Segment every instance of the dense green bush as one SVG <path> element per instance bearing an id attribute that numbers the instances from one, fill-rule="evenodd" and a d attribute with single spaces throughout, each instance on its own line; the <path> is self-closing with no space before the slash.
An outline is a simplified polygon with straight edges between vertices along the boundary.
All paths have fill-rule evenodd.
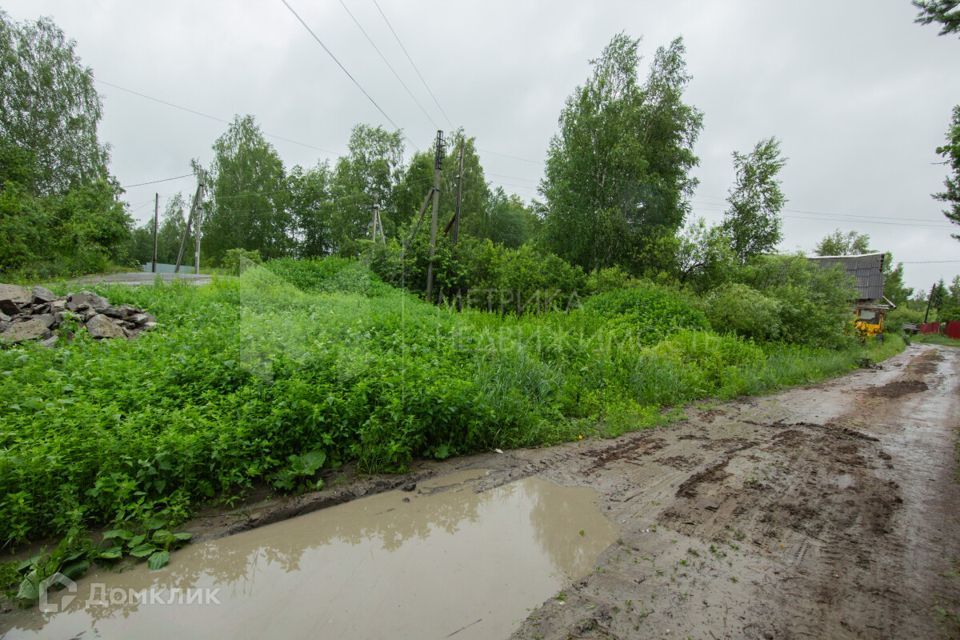
<path id="1" fill-rule="evenodd" d="M 262 259 L 258 250 L 248 250 L 240 248 L 234 248 L 226 251 L 220 263 L 228 272 L 234 275 L 239 275 L 248 268 L 262 263 Z"/>
<path id="2" fill-rule="evenodd" d="M 737 272 L 736 279 L 768 297 L 780 302 L 781 338 L 788 342 L 828 348 L 848 347 L 853 339 L 853 301 L 857 298 L 853 280 L 840 266 L 825 270 L 801 256 L 768 255 L 759 257 Z"/>
<path id="3" fill-rule="evenodd" d="M 705 316 L 687 297 L 677 290 L 644 281 L 631 288 L 614 290 L 588 298 L 583 304 L 583 313 L 604 319 L 604 329 L 622 337 L 634 336 L 643 344 L 652 344 L 681 329 L 704 330 L 709 329 L 709 324 Z"/>
<path id="4" fill-rule="evenodd" d="M 540 252 L 529 244 L 513 249 L 475 238 L 465 237 L 454 247 L 445 241 L 438 244 L 434 259 L 435 299 L 450 302 L 459 297 L 465 306 L 503 313 L 520 314 L 555 309 L 565 309 L 577 304 L 578 297 L 585 292 L 586 277 L 582 270 L 549 253 Z M 405 252 L 397 242 L 371 248 L 370 266 L 385 282 L 419 293 L 425 293 L 429 251 L 426 239 L 419 236 Z"/>
<path id="5" fill-rule="evenodd" d="M 861 351 L 774 345 L 762 348 L 737 337 L 711 334 L 703 314 L 668 288 L 647 283 L 591 297 L 581 309 L 506 316 L 471 309 L 458 314 L 382 284 L 361 264 L 336 260 L 306 263 L 278 260 L 206 287 L 158 285 L 139 288 L 101 287 L 112 302 L 137 304 L 158 316 L 160 328 L 129 341 L 93 341 L 83 333 L 52 350 L 33 344 L 0 350 L 0 404 L 6 408 L 0 444 L 0 540 L 12 543 L 98 524 L 138 522 L 160 513 L 174 525 L 204 500 L 240 494 L 261 483 L 283 490 L 315 485 L 316 471 L 355 461 L 364 470 L 400 470 L 417 456 L 444 457 L 492 448 L 543 445 L 591 434 L 614 434 L 664 421 L 663 408 L 708 396 L 729 397 L 818 379 L 853 367 Z"/>
<path id="6" fill-rule="evenodd" d="M 737 283 L 729 283 L 710 292 L 706 297 L 704 303 L 705 312 L 714 330 L 722 333 L 732 332 L 744 337 L 760 340 L 774 340 L 780 337 L 782 330 L 781 312 L 782 302 L 765 296 L 749 286 Z"/>
<path id="7" fill-rule="evenodd" d="M 923 322 L 924 316 L 924 312 L 919 310 L 912 309 L 902 304 L 900 307 L 887 312 L 885 320 L 885 329 L 887 333 L 898 333 L 902 331 L 903 325 L 908 323 L 919 324 Z"/>

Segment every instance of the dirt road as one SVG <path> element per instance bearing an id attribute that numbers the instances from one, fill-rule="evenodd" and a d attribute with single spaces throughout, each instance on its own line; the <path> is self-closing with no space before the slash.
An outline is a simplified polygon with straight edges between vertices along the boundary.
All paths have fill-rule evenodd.
<path id="1" fill-rule="evenodd" d="M 562 483 L 592 486 L 601 494 L 604 507 L 621 528 L 621 540 L 602 555 L 596 571 L 535 611 L 515 634 L 515 638 L 960 638 L 960 486 L 958 482 L 955 444 L 960 426 L 960 350 L 915 345 L 877 370 L 866 370 L 829 383 L 702 410 L 685 423 L 608 442 L 508 454 L 520 466 L 533 465 L 538 473 Z"/>
<path id="2" fill-rule="evenodd" d="M 217 537 L 431 476 L 461 469 L 491 469 L 475 487 L 479 492 L 522 477 L 539 476 L 563 485 L 592 487 L 598 494 L 599 506 L 619 528 L 619 540 L 600 555 L 596 569 L 535 609 L 514 634 L 515 639 L 606 638 L 960 638 L 960 498 L 956 442 L 960 427 L 960 350 L 916 344 L 878 369 L 866 369 L 824 384 L 689 411 L 688 419 L 665 428 L 631 434 L 614 440 L 586 441 L 558 447 L 482 455 L 423 465 L 407 477 L 386 476 L 330 482 L 328 491 L 245 507 L 230 514 L 213 514 L 192 523 L 199 539 Z"/>

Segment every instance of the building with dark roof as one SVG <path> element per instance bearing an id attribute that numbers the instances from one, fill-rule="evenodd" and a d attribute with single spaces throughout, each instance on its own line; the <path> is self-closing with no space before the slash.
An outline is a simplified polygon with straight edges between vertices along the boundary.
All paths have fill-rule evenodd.
<path id="1" fill-rule="evenodd" d="M 889 304 L 884 297 L 884 286 L 883 265 L 885 258 L 885 253 L 873 253 L 861 255 L 809 257 L 809 259 L 822 267 L 827 268 L 837 265 L 841 265 L 847 273 L 855 278 L 858 292 L 858 302 L 884 302 Z"/>
<path id="2" fill-rule="evenodd" d="M 884 283 L 883 266 L 885 258 L 885 253 L 870 253 L 872 254 L 841 256 L 825 256 L 809 257 L 808 259 L 823 268 L 841 267 L 854 278 L 858 296 L 855 302 L 856 327 L 863 335 L 872 336 L 883 332 L 885 311 L 896 306 L 884 297 Z"/>

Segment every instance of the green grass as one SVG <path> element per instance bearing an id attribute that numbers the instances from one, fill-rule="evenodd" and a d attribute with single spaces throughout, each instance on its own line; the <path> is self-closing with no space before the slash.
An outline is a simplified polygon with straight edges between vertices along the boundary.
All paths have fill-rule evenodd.
<path id="1" fill-rule="evenodd" d="M 0 431 L 0 537 L 8 546 L 50 535 L 63 536 L 97 525 L 140 526 L 159 517 L 172 527 L 205 501 L 241 495 L 256 485 L 267 484 L 284 491 L 316 486 L 316 471 L 351 462 L 368 471 L 400 471 L 418 456 L 439 458 L 496 448 L 546 445 L 587 436 L 611 436 L 669 421 L 690 401 L 770 392 L 784 386 L 810 383 L 851 370 L 865 352 L 876 361 L 903 348 L 900 340 L 837 351 L 779 344 L 762 345 L 708 331 L 699 315 L 674 302 L 661 302 L 668 313 L 638 316 L 617 292 L 612 307 L 600 301 L 576 311 L 517 317 L 470 311 L 459 314 L 429 305 L 382 283 L 357 264 L 342 264 L 319 275 L 290 262 L 276 269 L 301 287 L 263 267 L 201 288 L 175 283 L 134 288 L 97 286 L 114 303 L 133 303 L 157 315 L 161 327 L 130 341 L 95 342 L 83 336 L 55 350 L 31 345 L 0 351 L 0 399 L 5 415 Z"/>
<path id="2" fill-rule="evenodd" d="M 919 334 L 915 336 L 911 336 L 910 341 L 923 344 L 934 344 L 953 347 L 960 347 L 960 340 L 949 338 L 949 337 L 937 334 Z"/>

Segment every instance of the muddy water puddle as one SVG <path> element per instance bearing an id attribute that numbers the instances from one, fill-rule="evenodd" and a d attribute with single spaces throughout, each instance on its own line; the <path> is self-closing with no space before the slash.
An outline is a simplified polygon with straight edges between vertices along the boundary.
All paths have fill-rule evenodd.
<path id="1" fill-rule="evenodd" d="M 171 565 L 157 572 L 140 565 L 123 573 L 95 572 L 81 579 L 74 599 L 59 613 L 42 614 L 35 608 L 0 623 L 11 627 L 3 638 L 201 638 L 405 638 L 432 639 L 505 638 L 539 604 L 574 579 L 590 572 L 600 552 L 616 539 L 617 531 L 596 507 L 593 490 L 561 487 L 539 478 L 528 478 L 478 493 L 470 483 L 483 472 L 469 471 L 428 481 L 413 492 L 392 491 L 214 541 L 193 545 L 174 554 Z M 50 600 L 55 605 L 69 592 L 65 590 Z"/>

